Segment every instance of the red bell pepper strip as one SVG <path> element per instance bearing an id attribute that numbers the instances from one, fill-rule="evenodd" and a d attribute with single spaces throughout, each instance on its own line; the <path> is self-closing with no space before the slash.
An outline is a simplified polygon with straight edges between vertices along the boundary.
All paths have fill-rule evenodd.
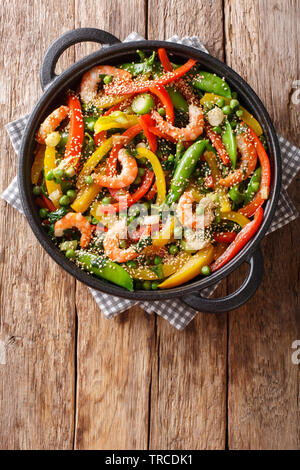
<path id="1" fill-rule="evenodd" d="M 246 244 L 254 235 L 257 231 L 262 222 L 263 216 L 263 210 L 260 206 L 254 215 L 254 220 L 247 224 L 238 234 L 235 239 L 228 247 L 225 251 L 210 267 L 212 272 L 216 271 L 222 267 L 234 257 Z"/>
<path id="2" fill-rule="evenodd" d="M 81 106 L 79 99 L 73 94 L 68 94 L 67 104 L 69 108 L 70 124 L 69 135 L 68 140 L 66 146 L 65 154 L 65 158 L 69 158 L 69 165 L 77 168 L 79 163 L 83 141 L 84 135 L 84 127 Z"/>
<path id="3" fill-rule="evenodd" d="M 150 87 L 154 85 L 165 85 L 174 81 L 181 77 L 185 74 L 196 64 L 196 60 L 190 58 L 186 63 L 174 71 L 168 72 L 154 80 L 135 80 L 119 81 L 118 83 L 114 83 L 106 85 L 104 89 L 107 95 L 122 95 L 134 93 L 140 93 L 149 91 Z"/>
<path id="4" fill-rule="evenodd" d="M 217 232 L 213 233 L 213 235 L 214 240 L 218 243 L 232 243 L 235 239 L 237 235 L 237 233 L 235 232 Z"/>
<path id="5" fill-rule="evenodd" d="M 137 135 L 142 131 L 142 127 L 138 124 L 134 126 L 133 126 L 125 131 L 122 135 L 122 139 L 118 143 L 114 145 L 110 153 L 107 164 L 107 168 L 106 172 L 108 176 L 115 176 L 117 173 L 117 164 L 118 154 L 119 150 Z"/>
<path id="6" fill-rule="evenodd" d="M 162 86 L 156 86 L 158 85 L 154 86 L 150 86 L 150 92 L 151 92 L 159 98 L 165 109 L 166 113 L 166 118 L 173 126 L 175 117 L 174 114 L 174 109 L 173 104 L 169 95 L 166 89 Z"/>
<path id="7" fill-rule="evenodd" d="M 205 130 L 207 134 L 207 135 L 211 141 L 213 146 L 217 151 L 222 161 L 227 166 L 230 162 L 230 158 L 227 152 L 224 144 L 222 140 L 221 136 L 212 130 L 212 126 L 206 122 L 205 126 Z"/>
<path id="8" fill-rule="evenodd" d="M 173 68 L 167 54 L 165 49 L 163 48 L 159 48 L 158 51 L 158 55 L 165 72 L 169 72 L 173 71 Z"/>
<path id="9" fill-rule="evenodd" d="M 41 196 L 42 197 L 37 197 L 35 200 L 38 205 L 42 208 L 46 208 L 51 212 L 55 211 L 56 209 L 54 205 L 51 200 L 47 198 L 43 193 Z"/>
<path id="10" fill-rule="evenodd" d="M 106 140 L 107 136 L 107 131 L 102 131 L 97 134 L 94 135 L 94 141 L 96 146 L 98 147 Z"/>
<path id="11" fill-rule="evenodd" d="M 149 191 L 145 196 L 145 197 L 147 200 L 151 200 L 155 195 L 157 192 L 157 188 L 156 183 L 155 181 L 152 187 Z"/>
<path id="12" fill-rule="evenodd" d="M 142 178 L 141 184 L 138 188 L 131 196 L 129 192 L 122 193 L 122 200 L 116 203 L 107 205 L 99 206 L 98 210 L 104 213 L 116 213 L 129 207 L 139 201 L 148 191 L 153 181 L 154 176 L 154 172 L 147 168 L 144 175 Z M 117 194 L 119 190 L 114 193 L 114 198 L 120 198 L 121 196 Z"/>
<path id="13" fill-rule="evenodd" d="M 140 117 L 138 121 L 143 130 L 150 147 L 150 150 L 154 153 L 156 152 L 157 148 L 157 141 L 156 136 L 149 129 L 155 126 L 155 121 L 152 119 L 151 114 L 145 114 Z"/>
<path id="14" fill-rule="evenodd" d="M 269 195 L 270 181 L 270 164 L 268 156 L 264 148 L 262 143 L 258 137 L 252 129 L 248 125 L 248 131 L 253 139 L 256 148 L 262 171 L 261 175 L 261 179 L 260 188 L 254 199 L 247 205 L 237 211 L 247 217 L 251 217 L 257 210 L 259 206 L 260 208 Z"/>

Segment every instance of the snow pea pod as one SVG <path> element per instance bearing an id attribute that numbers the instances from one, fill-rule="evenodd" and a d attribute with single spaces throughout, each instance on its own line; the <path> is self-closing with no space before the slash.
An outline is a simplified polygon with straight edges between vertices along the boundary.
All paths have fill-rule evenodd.
<path id="1" fill-rule="evenodd" d="M 188 104 L 184 97 L 183 96 L 179 91 L 172 87 L 168 87 L 166 88 L 173 104 L 173 105 L 177 110 L 185 112 L 188 112 Z"/>
<path id="2" fill-rule="evenodd" d="M 125 269 L 121 266 L 109 260 L 99 260 L 95 255 L 87 254 L 80 254 L 78 260 L 82 265 L 84 269 L 94 274 L 98 277 L 104 279 L 127 289 L 133 292 L 133 280 Z"/>
<path id="3" fill-rule="evenodd" d="M 231 126 L 227 119 L 226 118 L 225 125 L 225 130 L 222 136 L 222 139 L 230 159 L 231 161 L 232 167 L 234 170 L 236 166 L 237 154 L 237 149 L 236 140 Z"/>
<path id="4" fill-rule="evenodd" d="M 256 169 L 251 178 L 246 191 L 245 194 L 245 205 L 249 204 L 253 198 L 254 196 L 258 191 L 260 186 L 261 176 L 261 167 L 260 167 Z"/>
<path id="5" fill-rule="evenodd" d="M 195 77 L 192 82 L 192 84 L 194 87 L 206 92 L 215 94 L 229 98 L 231 98 L 231 91 L 229 85 L 221 78 L 211 73 L 204 71 L 200 71 Z"/>
<path id="6" fill-rule="evenodd" d="M 170 190 L 167 196 L 166 202 L 170 205 L 178 200 L 184 191 L 186 187 L 190 177 L 197 164 L 198 160 L 206 148 L 208 141 L 206 140 L 198 140 L 191 145 L 185 152 L 180 160 L 178 165 L 175 171 L 174 176 L 171 182 Z"/>

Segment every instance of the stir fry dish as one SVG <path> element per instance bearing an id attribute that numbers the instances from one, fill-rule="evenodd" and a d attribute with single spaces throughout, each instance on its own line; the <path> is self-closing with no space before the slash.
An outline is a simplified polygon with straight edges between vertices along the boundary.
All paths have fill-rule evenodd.
<path id="1" fill-rule="evenodd" d="M 49 236 L 66 257 L 88 273 L 129 290 L 156 290 L 176 287 L 198 276 L 208 276 L 221 268 L 235 256 L 255 234 L 263 219 L 263 204 L 268 199 L 270 183 L 270 166 L 261 125 L 239 102 L 237 93 L 231 90 L 225 79 L 202 69 L 200 64 L 190 58 L 184 65 L 172 62 L 165 49 L 159 49 L 150 55 L 137 50 L 138 60 L 117 66 L 105 65 L 95 66 L 84 74 L 77 89 L 66 93 L 64 102 L 42 122 L 36 135 L 37 142 L 31 171 L 32 189 L 43 225 Z"/>

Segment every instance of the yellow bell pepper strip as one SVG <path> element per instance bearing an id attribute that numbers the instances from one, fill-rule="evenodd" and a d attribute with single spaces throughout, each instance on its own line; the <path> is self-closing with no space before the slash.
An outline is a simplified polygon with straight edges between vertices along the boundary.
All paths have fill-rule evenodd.
<path id="1" fill-rule="evenodd" d="M 101 190 L 101 187 L 95 183 L 91 184 L 92 185 L 87 186 L 78 193 L 76 198 L 72 204 L 71 205 L 72 209 L 76 212 L 80 213 L 84 213 L 89 207 Z"/>
<path id="2" fill-rule="evenodd" d="M 170 256 L 165 259 L 162 264 L 162 272 L 164 277 L 168 277 L 170 276 L 180 269 L 189 261 L 192 256 L 185 252 L 180 252 L 176 257 Z M 126 265 L 125 268 L 132 278 L 142 280 L 158 280 L 158 276 L 150 267 L 144 266 L 139 267 L 135 268 L 131 268 Z"/>
<path id="3" fill-rule="evenodd" d="M 257 136 L 259 136 L 264 133 L 259 122 L 255 119 L 253 115 L 248 112 L 243 106 L 240 106 L 240 109 L 243 110 L 243 115 L 242 117 L 243 121 L 253 129 Z M 226 105 L 230 103 L 230 98 L 222 97 L 218 95 L 211 93 L 205 93 L 203 97 L 201 98 L 200 102 L 203 106 L 209 102 L 214 104 L 221 98 L 225 101 Z"/>
<path id="4" fill-rule="evenodd" d="M 104 141 L 102 145 L 101 145 L 97 149 L 85 163 L 81 171 L 78 176 L 77 183 L 77 188 L 81 188 L 85 186 L 85 178 L 91 174 L 104 156 L 110 151 L 113 146 L 113 137 L 110 137 L 110 138 Z"/>
<path id="5" fill-rule="evenodd" d="M 227 212 L 221 212 L 220 215 L 221 220 L 229 220 L 234 222 L 238 224 L 242 227 L 243 227 L 249 223 L 250 221 L 248 218 L 241 214 L 237 212 L 231 211 Z"/>
<path id="6" fill-rule="evenodd" d="M 151 164 L 156 177 L 157 193 L 156 204 L 161 205 L 164 201 L 166 197 L 166 183 L 164 173 L 159 160 L 155 154 L 149 150 L 145 148 L 138 148 L 136 158 L 139 159 L 143 158 L 147 158 Z"/>
<path id="7" fill-rule="evenodd" d="M 97 108 L 101 109 L 110 108 L 124 101 L 129 98 L 130 95 L 116 96 L 108 96 L 104 94 L 103 95 L 97 98 L 96 104 Z"/>
<path id="8" fill-rule="evenodd" d="M 44 167 L 45 181 L 48 194 L 50 199 L 53 203 L 56 208 L 60 207 L 59 206 L 59 200 L 62 195 L 61 185 L 56 183 L 52 180 L 47 180 L 47 174 L 52 170 L 56 168 L 56 160 L 55 147 L 46 146 L 44 161 Z"/>
<path id="9" fill-rule="evenodd" d="M 158 287 L 162 289 L 171 288 L 175 287 L 187 282 L 195 277 L 200 274 L 202 266 L 209 265 L 213 261 L 214 251 L 214 247 L 210 245 L 209 247 L 203 249 L 198 251 L 195 255 L 190 258 L 184 266 L 159 285 Z"/>
<path id="10" fill-rule="evenodd" d="M 111 213 L 104 213 L 101 209 L 104 207 L 101 201 L 95 201 L 92 205 L 90 210 L 90 214 L 94 217 L 106 227 L 109 228 L 117 221 L 118 214 L 110 212 Z"/>
<path id="11" fill-rule="evenodd" d="M 38 144 L 37 149 L 34 160 L 31 170 L 31 183 L 35 185 L 38 183 L 41 174 L 44 166 L 45 146 L 46 145 L 42 145 Z"/>
<path id="12" fill-rule="evenodd" d="M 209 166 L 214 182 L 214 187 L 218 196 L 221 212 L 228 212 L 231 210 L 231 206 L 229 198 L 226 189 L 219 184 L 219 182 L 222 177 L 220 171 L 218 167 L 216 156 L 213 151 L 204 151 L 204 157 L 206 161 Z"/>
<path id="13" fill-rule="evenodd" d="M 166 245 L 171 239 L 173 237 L 175 224 L 175 218 L 176 217 L 172 216 L 168 218 L 168 219 L 157 236 L 153 236 L 153 246 L 158 247 L 162 247 Z"/>
<path id="14" fill-rule="evenodd" d="M 95 124 L 94 129 L 95 134 L 98 134 L 100 132 L 111 129 L 120 128 L 127 129 L 137 124 L 138 122 L 138 116 L 134 115 L 130 115 L 120 111 L 116 111 L 107 116 L 103 116 L 99 117 Z"/>

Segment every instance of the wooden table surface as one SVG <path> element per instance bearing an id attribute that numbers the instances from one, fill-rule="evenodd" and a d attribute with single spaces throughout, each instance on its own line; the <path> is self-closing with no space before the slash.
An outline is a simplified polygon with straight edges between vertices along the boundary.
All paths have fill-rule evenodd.
<path id="1" fill-rule="evenodd" d="M 183 332 L 178 332 L 160 317 L 148 316 L 139 308 L 133 308 L 113 320 L 107 321 L 99 310 L 87 288 L 60 269 L 42 249 L 24 217 L 1 200 L 0 235 L 1 328 L 0 339 L 0 449 L 293 449 L 300 448 L 299 401 L 299 366 L 292 363 L 292 343 L 300 337 L 299 288 L 299 220 L 268 236 L 262 243 L 265 265 L 263 283 L 254 297 L 244 306 L 235 311 L 217 315 L 200 314 Z M 300 0 L 179 0 L 107 0 L 21 1 L 1 1 L 0 54 L 2 77 L 0 91 L 2 148 L 0 166 L 0 193 L 16 174 L 17 160 L 3 125 L 30 111 L 40 96 L 39 71 L 42 58 L 49 44 L 65 31 L 78 27 L 96 27 L 104 29 L 123 39 L 133 30 L 150 39 L 165 39 L 173 35 L 198 35 L 211 53 L 231 66 L 252 86 L 265 104 L 279 132 L 299 146 L 299 105 L 293 103 L 293 82 L 299 78 Z M 59 61 L 58 72 L 99 46 L 89 43 L 70 48 Z M 218 290 L 218 295 L 229 293 L 240 284 L 246 271 L 245 266 L 229 277 Z M 289 192 L 299 209 L 299 177 L 290 185 Z"/>

